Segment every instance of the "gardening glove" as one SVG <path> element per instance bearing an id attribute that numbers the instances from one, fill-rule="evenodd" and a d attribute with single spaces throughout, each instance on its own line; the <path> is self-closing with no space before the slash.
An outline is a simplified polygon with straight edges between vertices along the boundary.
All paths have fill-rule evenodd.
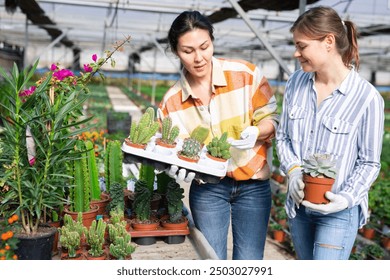
<path id="1" fill-rule="evenodd" d="M 303 190 L 305 186 L 303 179 L 302 168 L 294 168 L 288 176 L 288 192 L 289 194 L 292 198 L 298 209 L 300 207 L 299 206 L 303 200 L 304 196 L 304 192 Z"/>
<path id="2" fill-rule="evenodd" d="M 346 198 L 345 199 L 342 195 L 331 193 L 333 192 L 328 191 L 325 193 L 325 197 L 331 201 L 327 204 L 314 204 L 308 201 L 304 200 L 301 204 L 311 210 L 319 212 L 325 215 L 341 211 L 347 208 L 348 206 L 348 202 Z"/>
<path id="3" fill-rule="evenodd" d="M 191 183 L 195 176 L 195 173 L 193 172 L 187 172 L 187 170 L 183 168 L 179 168 L 177 165 L 173 165 L 168 169 L 166 170 L 166 174 L 172 178 L 174 178 L 178 184 L 187 183 Z"/>
<path id="4" fill-rule="evenodd" d="M 256 126 L 249 126 L 242 131 L 240 135 L 240 140 L 234 140 L 229 143 L 234 147 L 238 149 L 249 149 L 253 148 L 256 142 L 260 132 L 259 128 Z"/>

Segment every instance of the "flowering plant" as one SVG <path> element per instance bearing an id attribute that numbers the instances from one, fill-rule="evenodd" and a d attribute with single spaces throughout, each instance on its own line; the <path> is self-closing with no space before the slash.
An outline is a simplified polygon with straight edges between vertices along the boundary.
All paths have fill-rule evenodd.
<path id="1" fill-rule="evenodd" d="M 27 88 L 37 68 L 38 61 L 29 69 L 25 69 L 20 72 L 15 64 L 9 76 L 4 70 L 0 68 L 0 73 L 9 85 L 2 90 L 6 100 L 0 104 L 2 121 L 4 126 L 2 147 L 2 153 L 0 159 L 0 191 L 0 214 L 8 214 L 19 213 L 23 231 L 28 234 L 37 233 L 39 224 L 46 221 L 46 212 L 67 203 L 65 196 L 69 179 L 71 179 L 68 164 L 81 156 L 73 150 L 78 135 L 88 130 L 88 123 L 93 117 L 83 118 L 83 105 L 89 96 L 87 85 L 95 74 L 99 73 L 101 78 L 105 77 L 99 72 L 102 66 L 110 60 L 114 68 L 115 62 L 112 56 L 115 52 L 121 49 L 125 43 L 129 42 L 130 37 L 126 37 L 123 41 L 114 46 L 114 51 L 106 51 L 106 57 L 98 59 L 94 54 L 92 58 L 93 62 L 84 65 L 84 71 L 77 76 L 69 70 L 60 68 L 56 63 L 52 65 L 49 72 L 40 79 L 34 86 Z"/>
<path id="2" fill-rule="evenodd" d="M 4 218 L 5 219 L 0 220 L 0 232 L 1 236 L 0 255 L 0 260 L 16 260 L 17 256 L 14 251 L 17 249 L 17 245 L 19 241 L 14 235 L 14 229 L 15 223 L 18 219 L 18 216 L 14 214 L 9 218 L 8 219 Z"/>

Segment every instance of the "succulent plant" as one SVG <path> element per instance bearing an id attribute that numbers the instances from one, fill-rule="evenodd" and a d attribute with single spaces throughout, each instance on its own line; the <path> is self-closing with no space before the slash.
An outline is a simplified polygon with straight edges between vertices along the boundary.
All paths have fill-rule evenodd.
<path id="1" fill-rule="evenodd" d="M 309 156 L 309 158 L 302 160 L 304 161 L 303 168 L 303 172 L 313 177 L 326 177 L 335 179 L 337 175 L 337 171 L 335 167 L 336 163 L 334 159 L 332 159 L 332 156 L 327 154 L 316 154 Z"/>
<path id="2" fill-rule="evenodd" d="M 121 149 L 121 144 L 119 140 L 114 140 L 108 142 L 105 154 L 104 162 L 105 172 L 105 177 L 106 191 L 109 192 L 111 185 L 116 182 L 122 184 L 124 180 L 122 173 L 122 167 L 123 153 Z"/>
<path id="3" fill-rule="evenodd" d="M 77 221 L 73 220 L 71 216 L 67 214 L 64 215 L 64 225 L 59 229 L 61 246 L 62 246 L 68 250 L 68 254 L 70 258 L 76 257 L 76 251 L 80 246 L 80 239 L 87 231 L 86 227 L 82 223 L 82 215 L 80 211 L 78 214 Z"/>
<path id="4" fill-rule="evenodd" d="M 114 240 L 110 245 L 109 250 L 110 248 L 110 254 L 114 257 L 119 260 L 123 260 L 130 256 L 135 250 L 135 247 L 130 243 L 131 239 L 130 235 L 127 231 L 124 235 L 116 236 Z"/>
<path id="5" fill-rule="evenodd" d="M 105 240 L 104 238 L 106 227 L 106 223 L 102 220 L 104 219 L 99 219 L 98 221 L 94 220 L 93 221 L 91 225 L 86 234 L 87 239 L 87 243 L 90 245 L 90 249 L 88 252 L 91 256 L 96 257 L 103 255 L 104 251 L 103 249 L 103 245 Z"/>
<path id="6" fill-rule="evenodd" d="M 182 199 L 184 198 L 184 189 L 175 181 L 173 180 L 168 183 L 166 196 L 168 205 L 168 211 L 169 217 L 171 222 L 175 222 L 179 219 L 180 219 L 182 215 L 183 203 Z"/>
<path id="7" fill-rule="evenodd" d="M 115 182 L 110 186 L 110 196 L 111 200 L 109 204 L 109 207 L 110 211 L 115 209 L 119 209 L 118 211 L 122 210 L 123 212 L 124 210 L 124 188 L 121 183 Z"/>
<path id="8" fill-rule="evenodd" d="M 169 144 L 174 144 L 176 139 L 178 136 L 180 131 L 178 126 L 172 126 L 172 119 L 168 116 L 164 118 L 162 122 L 162 135 L 161 139 L 164 143 Z"/>
<path id="9" fill-rule="evenodd" d="M 199 153 L 201 149 L 201 144 L 195 139 L 191 138 L 187 138 L 183 140 L 182 151 L 181 149 L 180 154 L 184 156 L 192 159 L 196 159 L 199 157 Z"/>
<path id="10" fill-rule="evenodd" d="M 141 117 L 138 123 L 134 120 L 131 125 L 129 137 L 128 137 L 131 142 L 137 144 L 146 144 L 156 133 L 159 129 L 159 124 L 155 119 L 155 112 L 153 108 L 152 107 L 148 107 L 145 112 Z"/>
<path id="11" fill-rule="evenodd" d="M 221 136 L 220 138 L 216 137 L 215 136 L 212 140 L 206 147 L 209 153 L 213 156 L 219 158 L 228 159 L 232 156 L 231 155 L 229 150 L 231 145 L 228 143 L 227 138 L 227 132 L 224 132 Z"/>
<path id="12" fill-rule="evenodd" d="M 204 142 L 207 138 L 209 134 L 209 129 L 200 125 L 199 125 L 191 132 L 190 137 L 191 138 L 197 140 L 202 146 L 204 143 Z"/>
<path id="13" fill-rule="evenodd" d="M 149 188 L 146 181 L 141 179 L 140 179 L 136 181 L 135 186 L 134 193 L 135 193 L 133 205 L 134 211 L 136 216 L 140 221 L 144 221 L 149 219 L 151 214 L 151 204 L 150 204 L 153 194 L 153 193 Z"/>

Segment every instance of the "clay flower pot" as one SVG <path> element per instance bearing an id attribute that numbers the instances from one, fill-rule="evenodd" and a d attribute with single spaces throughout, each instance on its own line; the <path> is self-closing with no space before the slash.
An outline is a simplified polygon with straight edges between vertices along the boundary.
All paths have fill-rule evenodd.
<path id="1" fill-rule="evenodd" d="M 325 196 L 326 191 L 331 191 L 332 187 L 333 184 L 335 180 L 331 178 L 324 178 L 312 177 L 304 173 L 303 178 L 303 182 L 305 183 L 304 194 L 305 194 L 304 199 L 312 203 L 319 204 L 325 204 L 329 203 L 329 201 Z"/>
<path id="2" fill-rule="evenodd" d="M 145 149 L 147 145 L 145 144 L 139 144 L 131 142 L 130 139 L 126 138 L 125 139 L 125 144 L 129 146 L 134 148 L 143 149 L 143 150 Z"/>

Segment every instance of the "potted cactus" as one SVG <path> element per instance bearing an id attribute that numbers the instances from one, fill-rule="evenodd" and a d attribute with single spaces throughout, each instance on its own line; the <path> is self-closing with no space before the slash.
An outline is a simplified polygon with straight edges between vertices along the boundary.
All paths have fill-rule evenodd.
<path id="1" fill-rule="evenodd" d="M 203 146 L 204 141 L 207 139 L 209 133 L 209 129 L 201 126 L 197 126 L 191 133 L 190 137 L 188 137 L 183 140 L 183 144 L 181 149 L 178 153 L 178 156 L 180 159 L 192 162 L 198 162 L 199 160 L 199 155 L 201 150 Z"/>
<path id="2" fill-rule="evenodd" d="M 111 258 L 112 259 L 122 260 L 131 259 L 131 254 L 135 251 L 135 247 L 131 244 L 131 235 L 125 230 L 122 229 L 124 228 L 119 227 L 118 230 L 114 230 L 112 231 L 113 235 L 113 241 L 110 245 L 109 249 Z"/>
<path id="3" fill-rule="evenodd" d="M 69 195 L 70 199 L 70 205 L 65 206 L 64 213 L 70 215 L 75 221 L 80 211 L 82 214 L 82 219 L 85 226 L 89 227 L 94 219 L 95 221 L 99 208 L 97 205 L 91 205 L 91 190 L 99 188 L 98 178 L 96 176 L 95 180 L 91 180 L 90 174 L 93 173 L 89 165 L 90 158 L 88 158 L 89 153 L 86 152 L 86 146 L 83 140 L 77 140 L 75 147 L 75 153 L 79 153 L 79 158 L 71 162 L 71 169 L 72 181 Z M 95 174 L 97 176 L 97 169 Z"/>
<path id="4" fill-rule="evenodd" d="M 334 183 L 337 173 L 336 168 L 335 170 L 336 163 L 330 155 L 324 154 L 315 154 L 304 160 L 303 169 L 303 180 L 305 184 L 304 193 L 305 194 L 304 199 L 317 204 L 326 204 L 330 201 L 325 197 L 325 193 L 332 190 L 332 187 Z"/>
<path id="5" fill-rule="evenodd" d="M 225 162 L 226 161 L 231 157 L 230 151 L 229 151 L 231 146 L 229 142 L 227 140 L 227 132 L 224 132 L 221 136 L 220 138 L 216 137 L 214 137 L 210 143 L 206 146 L 207 150 L 207 154 L 206 155 L 212 159 Z"/>
<path id="6" fill-rule="evenodd" d="M 82 244 L 82 239 L 84 238 L 87 231 L 86 227 L 83 225 L 81 212 L 79 212 L 76 221 L 70 215 L 66 214 L 64 216 L 64 225 L 59 229 L 60 237 L 60 241 L 61 247 L 67 250 L 62 252 L 61 258 L 64 259 L 71 258 L 69 259 L 76 258 L 82 258 L 81 253 L 77 253 L 76 250 L 80 248 Z"/>
<path id="7" fill-rule="evenodd" d="M 87 259 L 104 259 L 106 258 L 103 247 L 105 239 L 104 236 L 105 236 L 106 224 L 103 219 L 99 219 L 98 221 L 94 220 L 92 224 L 86 233 L 87 244 L 90 246 L 90 249 L 88 250 Z"/>
<path id="8" fill-rule="evenodd" d="M 161 129 L 161 138 L 156 139 L 156 144 L 162 146 L 169 148 L 174 148 L 176 145 L 176 139 L 178 136 L 180 132 L 179 127 L 175 125 L 176 126 L 172 126 L 172 120 L 168 115 L 167 117 L 163 119 Z"/>
<path id="9" fill-rule="evenodd" d="M 114 140 L 108 142 L 104 157 L 105 180 L 106 192 L 110 193 L 110 186 L 116 182 L 122 184 L 124 180 L 122 173 L 122 168 L 123 154 L 121 148 L 121 144 L 119 140 Z"/>
<path id="10" fill-rule="evenodd" d="M 148 107 L 145 112 L 141 117 L 138 123 L 136 121 L 132 121 L 129 137 L 125 139 L 125 143 L 130 146 L 145 149 L 146 145 L 159 129 L 160 127 L 159 123 L 155 119 L 155 112 L 152 107 Z"/>

